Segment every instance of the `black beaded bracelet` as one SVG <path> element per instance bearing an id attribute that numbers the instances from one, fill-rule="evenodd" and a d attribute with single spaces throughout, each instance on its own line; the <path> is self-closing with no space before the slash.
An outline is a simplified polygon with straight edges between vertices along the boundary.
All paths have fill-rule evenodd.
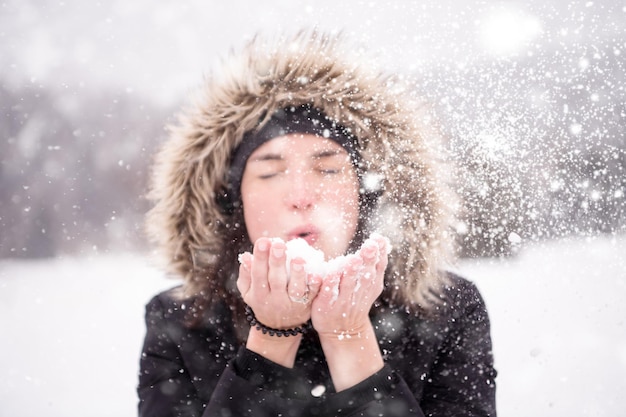
<path id="1" fill-rule="evenodd" d="M 284 337 L 295 336 L 300 333 L 303 334 L 312 327 L 310 320 L 302 326 L 298 326 L 294 328 L 286 329 L 277 329 L 269 327 L 259 322 L 256 318 L 252 309 L 246 304 L 245 311 L 246 317 L 251 327 L 255 327 L 257 330 L 261 330 L 264 334 L 268 334 L 272 336 Z"/>

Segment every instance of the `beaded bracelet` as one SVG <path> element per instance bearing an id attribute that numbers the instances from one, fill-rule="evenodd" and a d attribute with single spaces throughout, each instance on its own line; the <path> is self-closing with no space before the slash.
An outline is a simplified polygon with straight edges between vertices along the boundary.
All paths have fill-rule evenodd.
<path id="1" fill-rule="evenodd" d="M 255 327 L 257 330 L 261 330 L 264 334 L 268 334 L 271 336 L 285 337 L 294 336 L 298 334 L 303 334 L 312 327 L 310 320 L 302 326 L 298 326 L 294 328 L 286 329 L 277 329 L 269 327 L 259 322 L 256 318 L 252 309 L 246 304 L 245 311 L 246 317 L 251 327 Z"/>

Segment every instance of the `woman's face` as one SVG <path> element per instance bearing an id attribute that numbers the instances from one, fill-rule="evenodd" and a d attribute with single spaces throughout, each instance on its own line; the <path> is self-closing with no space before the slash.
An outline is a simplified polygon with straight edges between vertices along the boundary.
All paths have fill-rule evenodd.
<path id="1" fill-rule="evenodd" d="M 249 157 L 242 177 L 241 192 L 245 222 L 250 239 L 254 242 L 261 237 L 279 237 L 286 241 L 301 237 L 314 247 L 323 251 L 328 259 L 344 254 L 356 232 L 359 213 L 359 181 L 350 157 L 344 148 L 333 140 L 309 134 L 291 134 L 272 139 L 259 147 Z"/>

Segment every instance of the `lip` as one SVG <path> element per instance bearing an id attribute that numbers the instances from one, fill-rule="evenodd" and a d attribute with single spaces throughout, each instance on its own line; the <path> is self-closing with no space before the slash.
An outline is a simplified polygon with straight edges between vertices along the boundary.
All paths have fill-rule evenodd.
<path id="1" fill-rule="evenodd" d="M 319 239 L 320 231 L 318 228 L 311 224 L 308 224 L 291 229 L 287 234 L 287 241 L 292 240 L 297 238 L 301 238 L 305 240 L 309 245 L 313 245 Z"/>

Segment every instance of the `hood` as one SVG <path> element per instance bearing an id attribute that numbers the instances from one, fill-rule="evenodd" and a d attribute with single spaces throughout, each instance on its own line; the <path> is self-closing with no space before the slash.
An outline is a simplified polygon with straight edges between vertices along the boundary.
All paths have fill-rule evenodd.
<path id="1" fill-rule="evenodd" d="M 424 306 L 429 304 L 429 294 L 441 284 L 440 271 L 450 257 L 451 194 L 445 184 L 445 173 L 436 154 L 440 147 L 420 108 L 420 103 L 411 96 L 412 91 L 400 79 L 372 70 L 371 62 L 355 53 L 353 48 L 339 36 L 329 36 L 314 32 L 301 32 L 294 36 L 270 40 L 258 37 L 247 44 L 241 53 L 232 55 L 225 60 L 220 71 L 209 75 L 193 101 L 182 113 L 156 158 L 150 193 L 154 206 L 146 218 L 149 235 L 161 251 L 168 270 L 183 278 L 192 291 L 202 291 L 196 276 L 206 270 L 206 266 L 219 261 L 219 248 L 226 244 L 219 226 L 228 220 L 219 203 L 221 190 L 225 187 L 230 155 L 246 133 L 279 109 L 306 104 L 319 109 L 345 127 L 356 137 L 367 177 L 363 182 L 380 188 L 381 194 L 372 229 L 388 237 L 393 245 L 387 279 L 390 298 Z"/>

